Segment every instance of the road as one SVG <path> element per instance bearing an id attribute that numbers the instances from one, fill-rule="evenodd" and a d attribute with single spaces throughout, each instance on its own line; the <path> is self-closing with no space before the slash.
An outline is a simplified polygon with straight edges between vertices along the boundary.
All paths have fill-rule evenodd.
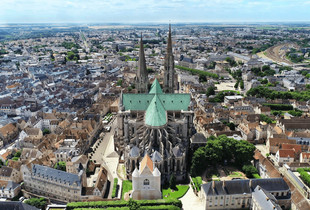
<path id="1" fill-rule="evenodd" d="M 114 165 L 118 163 L 118 157 L 114 155 L 112 158 L 108 157 L 113 151 L 114 153 L 114 142 L 113 137 L 115 129 L 117 125 L 115 116 L 107 126 L 111 126 L 111 128 L 110 132 L 104 132 L 104 136 L 99 138 L 95 143 L 94 146 L 94 152 L 91 158 L 93 160 L 97 163 L 100 163 L 103 167 L 107 169 L 108 173 L 108 179 L 110 182 L 110 188 L 108 198 L 112 198 L 111 197 L 113 186 L 113 182 L 114 178 L 118 178 L 115 169 L 117 166 L 117 164 L 114 168 Z M 113 161 L 110 160 L 113 159 Z"/>

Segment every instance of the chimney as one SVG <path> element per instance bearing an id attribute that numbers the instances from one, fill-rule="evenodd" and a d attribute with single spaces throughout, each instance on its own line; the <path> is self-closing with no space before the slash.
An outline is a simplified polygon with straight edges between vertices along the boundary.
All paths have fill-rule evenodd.
<path id="1" fill-rule="evenodd" d="M 249 187 L 252 188 L 252 179 L 250 179 L 249 183 Z"/>
<path id="2" fill-rule="evenodd" d="M 269 201 L 269 199 L 270 198 L 266 197 L 266 200 Z"/>
<path id="3" fill-rule="evenodd" d="M 212 187 L 214 190 L 215 186 L 215 181 L 213 179 L 212 183 Z"/>
<path id="4" fill-rule="evenodd" d="M 222 186 L 224 190 L 225 187 L 225 180 L 223 180 L 223 185 Z"/>

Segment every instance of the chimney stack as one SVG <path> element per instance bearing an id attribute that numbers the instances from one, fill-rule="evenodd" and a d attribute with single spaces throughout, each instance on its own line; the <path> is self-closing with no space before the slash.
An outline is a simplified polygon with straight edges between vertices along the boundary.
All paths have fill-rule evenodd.
<path id="1" fill-rule="evenodd" d="M 212 183 L 212 187 L 214 190 L 215 186 L 215 181 L 213 179 Z"/>

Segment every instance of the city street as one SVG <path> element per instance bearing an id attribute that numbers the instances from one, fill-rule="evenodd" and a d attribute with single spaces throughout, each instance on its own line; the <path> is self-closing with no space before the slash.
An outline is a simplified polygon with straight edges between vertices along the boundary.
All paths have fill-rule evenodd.
<path id="1" fill-rule="evenodd" d="M 116 170 L 118 163 L 118 155 L 114 150 L 114 141 L 113 137 L 116 126 L 116 119 L 115 116 L 107 126 L 111 126 L 111 130 L 108 132 L 104 132 L 104 135 L 97 140 L 94 145 L 94 151 L 93 155 L 91 159 L 97 163 L 99 163 L 108 170 L 108 179 L 110 182 L 110 188 L 108 198 L 111 198 L 111 195 L 113 187 L 113 182 L 114 178 L 118 178 L 117 175 Z"/>

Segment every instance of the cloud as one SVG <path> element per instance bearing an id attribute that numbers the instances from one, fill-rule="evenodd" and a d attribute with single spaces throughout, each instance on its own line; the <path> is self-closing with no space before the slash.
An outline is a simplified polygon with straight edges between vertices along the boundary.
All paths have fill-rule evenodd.
<path id="1" fill-rule="evenodd" d="M 0 22 L 136 22 L 151 21 L 153 22 L 165 20 L 178 20 L 184 22 L 197 21 L 201 22 L 224 21 L 260 21 L 289 20 L 310 20 L 307 9 L 310 2 L 309 0 L 146 0 L 65 0 L 0 0 Z"/>

